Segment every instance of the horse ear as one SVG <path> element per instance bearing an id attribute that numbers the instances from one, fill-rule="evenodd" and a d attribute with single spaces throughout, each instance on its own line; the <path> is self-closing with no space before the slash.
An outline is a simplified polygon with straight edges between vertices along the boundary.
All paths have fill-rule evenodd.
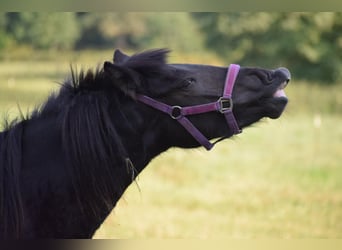
<path id="1" fill-rule="evenodd" d="M 114 52 L 113 58 L 113 62 L 116 64 L 118 64 L 126 62 L 130 57 L 122 52 L 118 49 L 117 48 Z"/>
<path id="2" fill-rule="evenodd" d="M 113 85 L 114 85 L 126 94 L 134 99 L 136 98 L 136 92 L 139 86 L 140 86 L 137 74 L 133 71 L 119 65 L 113 64 L 112 63 L 108 61 L 104 63 L 104 68 L 103 66 L 104 71 L 109 77 L 110 78 Z"/>

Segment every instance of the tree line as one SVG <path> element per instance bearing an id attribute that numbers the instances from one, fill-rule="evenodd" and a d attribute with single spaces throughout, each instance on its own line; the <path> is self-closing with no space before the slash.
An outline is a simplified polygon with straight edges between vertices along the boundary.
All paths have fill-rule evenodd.
<path id="1" fill-rule="evenodd" d="M 296 78 L 319 81 L 326 83 L 335 83 L 342 80 L 342 13 L 328 12 L 292 13 L 270 12 L 188 13 L 182 12 L 176 13 L 157 12 L 153 13 L 143 12 L 111 13 L 38 12 L 0 13 L 0 51 L 5 49 L 23 45 L 42 50 L 65 50 L 91 48 L 97 49 L 119 47 L 125 49 L 140 50 L 158 47 L 167 47 L 175 51 L 190 53 L 200 53 L 205 50 L 213 51 L 223 58 L 227 62 L 239 63 L 243 65 L 256 65 L 264 67 L 285 66 L 291 69 Z"/>

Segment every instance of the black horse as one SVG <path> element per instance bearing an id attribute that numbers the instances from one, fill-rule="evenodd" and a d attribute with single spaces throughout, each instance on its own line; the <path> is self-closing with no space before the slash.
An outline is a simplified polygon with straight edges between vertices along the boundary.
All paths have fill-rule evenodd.
<path id="1" fill-rule="evenodd" d="M 166 64 L 168 50 L 149 50 L 129 57 L 118 50 L 114 54 L 114 62 L 105 62 L 102 67 L 94 71 L 72 73 L 70 79 L 63 84 L 58 93 L 53 93 L 44 104 L 33 112 L 30 116 L 10 123 L 0 135 L 0 238 L 90 238 L 105 219 L 128 186 L 154 157 L 171 147 L 193 148 L 203 145 L 209 150 L 213 145 L 209 140 L 216 138 L 228 138 L 241 129 L 259 120 L 263 117 L 277 118 L 281 115 L 288 101 L 283 90 L 290 78 L 290 72 L 284 68 L 269 70 L 257 68 L 230 66 L 235 72 L 231 79 L 226 81 L 228 68 L 204 65 L 182 64 Z M 232 95 L 222 94 L 227 85 L 235 83 Z M 232 89 L 233 85 L 227 87 Z"/>

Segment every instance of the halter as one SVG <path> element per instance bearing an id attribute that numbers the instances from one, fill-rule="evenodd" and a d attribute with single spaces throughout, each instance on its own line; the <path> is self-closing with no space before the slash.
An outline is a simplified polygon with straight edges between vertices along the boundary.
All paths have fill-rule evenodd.
<path id="1" fill-rule="evenodd" d="M 217 111 L 221 113 L 225 116 L 228 126 L 232 130 L 233 134 L 238 134 L 242 132 L 239 127 L 232 111 L 233 109 L 232 91 L 235 83 L 236 78 L 239 72 L 240 66 L 232 63 L 229 67 L 227 72 L 223 94 L 217 101 L 205 104 L 183 107 L 175 105 L 176 106 L 171 106 L 156 100 L 144 95 L 137 95 L 136 99 L 141 102 L 164 113 L 169 114 L 172 119 L 176 120 L 203 146 L 208 150 L 212 149 L 212 148 L 216 143 L 225 138 L 218 139 L 218 141 L 211 143 L 191 122 L 186 116 L 191 115 L 206 113 L 214 111 Z"/>

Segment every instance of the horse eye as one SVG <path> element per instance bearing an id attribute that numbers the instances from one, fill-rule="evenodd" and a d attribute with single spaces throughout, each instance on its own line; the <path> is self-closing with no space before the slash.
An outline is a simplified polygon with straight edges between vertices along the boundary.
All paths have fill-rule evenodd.
<path id="1" fill-rule="evenodd" d="M 184 84 L 185 82 L 185 87 L 187 87 L 195 83 L 196 83 L 196 79 L 192 78 L 187 78 L 186 80 L 185 78 Z"/>

